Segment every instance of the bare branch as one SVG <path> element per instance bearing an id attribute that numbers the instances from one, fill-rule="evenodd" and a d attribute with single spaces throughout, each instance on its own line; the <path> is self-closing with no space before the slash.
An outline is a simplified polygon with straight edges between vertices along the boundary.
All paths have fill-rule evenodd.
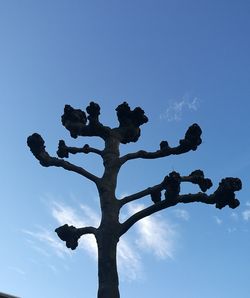
<path id="1" fill-rule="evenodd" d="M 165 191 L 165 200 L 161 201 L 142 210 L 134 214 L 121 225 L 121 235 L 125 233 L 137 222 L 142 219 L 159 211 L 170 207 L 175 205 L 179 203 L 186 203 L 199 202 L 209 204 L 215 204 L 215 208 L 221 209 L 228 205 L 229 207 L 233 209 L 239 206 L 240 202 L 235 197 L 235 191 L 239 191 L 242 187 L 241 179 L 229 177 L 221 180 L 217 189 L 213 194 L 208 195 L 205 193 L 190 194 L 180 195 L 177 193 L 174 197 L 172 192 Z"/>
<path id="2" fill-rule="evenodd" d="M 82 153 L 88 154 L 89 153 L 94 153 L 98 155 L 103 156 L 103 151 L 91 147 L 87 144 L 85 144 L 82 148 L 70 147 L 66 146 L 64 140 L 60 140 L 58 146 L 57 155 L 61 158 L 67 158 L 69 157 L 69 153 L 73 154 Z"/>
<path id="3" fill-rule="evenodd" d="M 211 179 L 207 178 L 204 177 L 204 174 L 202 170 L 195 170 L 188 176 L 182 176 L 181 178 L 181 182 L 191 182 L 191 183 L 199 185 L 200 189 L 204 192 L 206 192 L 211 186 L 212 188 L 212 183 Z"/>
<path id="4" fill-rule="evenodd" d="M 39 160 L 41 165 L 45 167 L 53 166 L 57 167 L 61 167 L 65 169 L 79 174 L 96 183 L 97 184 L 100 178 L 97 177 L 89 172 L 83 168 L 75 165 L 64 160 L 55 157 L 51 157 L 45 149 L 44 141 L 40 135 L 36 133 L 34 133 L 34 134 L 28 137 L 27 142 L 28 146 L 29 146 L 31 151 L 35 157 Z"/>
<path id="5" fill-rule="evenodd" d="M 173 206 L 177 204 L 177 202 L 164 200 L 165 201 L 161 201 L 142 210 L 138 212 L 133 215 L 123 223 L 121 225 L 121 235 L 122 235 L 128 231 L 135 223 L 144 218 L 154 213 L 167 208 L 171 206 Z"/>
<path id="6" fill-rule="evenodd" d="M 121 206 L 122 206 L 128 203 L 136 200 L 146 196 L 148 195 L 152 195 L 154 193 L 162 191 L 164 188 L 164 180 L 163 182 L 152 187 L 147 188 L 141 191 L 131 195 L 127 196 L 120 200 L 120 202 Z"/>
<path id="7" fill-rule="evenodd" d="M 188 182 L 199 185 L 200 189 L 205 192 L 206 191 L 212 186 L 212 181 L 209 179 L 204 177 L 204 173 L 200 170 L 195 170 L 197 171 L 193 171 L 190 175 L 186 176 L 180 176 L 180 174 L 174 171 L 169 174 L 169 176 L 165 176 L 164 180 L 159 184 L 156 185 L 152 187 L 147 188 L 141 191 L 131 195 L 127 196 L 120 200 L 120 202 L 121 206 L 122 206 L 128 203 L 149 195 L 151 195 L 151 198 L 154 203 L 161 201 L 161 191 L 165 189 L 169 192 L 174 192 L 178 194 L 179 192 L 179 186 L 181 182 Z"/>
<path id="8" fill-rule="evenodd" d="M 60 239 L 66 242 L 66 245 L 69 249 L 70 247 L 73 251 L 78 245 L 78 241 L 81 236 L 85 234 L 94 234 L 95 236 L 96 230 L 97 229 L 91 226 L 90 227 L 76 228 L 73 226 L 69 226 L 66 224 L 56 229 L 55 231 Z"/>
<path id="9" fill-rule="evenodd" d="M 201 142 L 201 137 L 202 131 L 198 124 L 195 123 L 189 127 L 185 135 L 185 138 L 179 141 L 179 146 L 170 148 L 167 141 L 162 141 L 160 145 L 160 149 L 154 152 L 149 152 L 142 150 L 139 151 L 134 153 L 130 153 L 120 158 L 121 165 L 122 164 L 126 162 L 126 161 L 139 158 L 148 159 L 153 159 L 165 157 L 171 155 L 177 155 L 185 153 L 191 150 L 195 151 L 202 141 Z"/>

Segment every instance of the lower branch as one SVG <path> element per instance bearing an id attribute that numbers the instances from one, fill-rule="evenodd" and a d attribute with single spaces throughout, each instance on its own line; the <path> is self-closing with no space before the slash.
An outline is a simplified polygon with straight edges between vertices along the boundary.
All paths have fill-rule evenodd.
<path id="1" fill-rule="evenodd" d="M 92 227 L 76 228 L 73 226 L 69 226 L 66 224 L 56 229 L 55 231 L 60 239 L 66 242 L 66 245 L 69 249 L 70 247 L 73 251 L 78 245 L 78 241 L 82 235 L 87 234 L 96 234 L 96 228 Z"/>
<path id="2" fill-rule="evenodd" d="M 134 224 L 140 220 L 161 210 L 166 209 L 179 203 L 186 203 L 199 202 L 209 204 L 215 204 L 215 208 L 221 209 L 228 205 L 229 207 L 233 209 L 239 206 L 240 202 L 235 197 L 235 191 L 239 191 L 242 187 L 241 179 L 237 178 L 228 177 L 221 180 L 217 189 L 213 194 L 208 195 L 205 193 L 200 192 L 196 194 L 190 194 L 180 195 L 177 193 L 170 191 L 165 191 L 165 200 L 156 203 L 134 214 L 121 225 L 121 235 L 127 232 Z"/>
<path id="3" fill-rule="evenodd" d="M 168 207 L 176 205 L 178 203 L 175 201 L 170 201 L 164 200 L 160 202 L 159 202 L 144 209 L 138 212 L 133 215 L 122 224 L 121 225 L 121 235 L 125 234 L 135 223 L 144 218 L 152 214 L 164 209 L 168 208 Z"/>

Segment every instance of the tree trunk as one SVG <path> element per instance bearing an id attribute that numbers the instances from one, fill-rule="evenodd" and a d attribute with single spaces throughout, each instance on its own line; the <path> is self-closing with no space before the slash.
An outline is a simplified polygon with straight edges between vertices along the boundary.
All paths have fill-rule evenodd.
<path id="1" fill-rule="evenodd" d="M 117 181 L 117 176 L 119 171 L 120 165 L 118 161 L 119 155 L 119 140 L 115 137 L 109 137 L 105 142 L 105 149 L 103 152 L 103 159 L 105 170 L 102 178 L 98 185 L 102 214 L 102 219 L 96 235 L 98 250 L 98 277 L 99 285 L 97 298 L 120 298 L 119 289 L 119 284 L 117 268 L 117 246 L 120 234 L 119 219 L 119 213 L 120 207 L 115 196 L 115 192 Z"/>
<path id="2" fill-rule="evenodd" d="M 119 289 L 119 283 L 117 269 L 117 257 L 116 259 L 117 244 L 119 239 L 113 235 L 108 231 L 99 234 L 100 238 L 98 237 L 97 241 L 98 247 L 98 273 L 99 285 L 98 294 L 97 298 L 120 298 Z"/>

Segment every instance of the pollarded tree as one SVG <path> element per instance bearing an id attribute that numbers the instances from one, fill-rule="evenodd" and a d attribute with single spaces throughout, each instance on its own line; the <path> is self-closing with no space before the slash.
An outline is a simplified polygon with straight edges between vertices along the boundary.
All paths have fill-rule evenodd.
<path id="1" fill-rule="evenodd" d="M 161 142 L 158 150 L 152 152 L 140 151 L 120 156 L 119 147 L 121 143 L 125 144 L 138 141 L 140 134 L 140 126 L 149 121 L 140 106 L 132 111 L 126 101 L 116 108 L 119 126 L 114 128 L 106 127 L 99 121 L 100 109 L 98 104 L 91 102 L 86 109 L 87 113 L 79 109 L 74 109 L 69 105 L 65 105 L 64 112 L 61 119 L 63 124 L 73 138 L 80 136 L 99 137 L 105 142 L 104 150 L 93 148 L 86 144 L 81 148 L 69 147 L 60 139 L 57 153 L 58 157 L 51 157 L 45 149 L 44 141 L 40 135 L 36 133 L 28 137 L 27 142 L 33 155 L 37 158 L 42 166 L 47 167 L 51 166 L 60 167 L 79 174 L 95 183 L 100 197 L 101 219 L 99 227 L 76 227 L 65 224 L 55 230 L 61 240 L 65 241 L 67 247 L 73 250 L 77 247 L 79 238 L 85 234 L 94 234 L 97 243 L 98 253 L 98 275 L 99 285 L 97 298 L 120 298 L 117 268 L 117 245 L 120 237 L 130 229 L 136 222 L 161 210 L 166 209 L 179 203 L 199 202 L 209 204 L 213 204 L 220 209 L 228 205 L 231 209 L 240 206 L 234 192 L 240 190 L 242 185 L 240 179 L 231 177 L 222 179 L 214 193 L 209 195 L 205 193 L 212 185 L 211 180 L 204 177 L 203 171 L 197 169 L 185 177 L 174 171 L 169 174 L 158 184 L 120 199 L 116 197 L 117 176 L 122 165 L 134 159 L 154 159 L 161 158 L 171 155 L 178 155 L 196 149 L 201 143 L 201 137 L 202 131 L 198 124 L 191 125 L 186 132 L 185 137 L 179 141 L 179 145 L 171 148 L 166 140 Z M 91 153 L 99 155 L 103 159 L 104 171 L 102 177 L 97 177 L 82 167 L 73 164 L 63 159 L 77 153 Z M 141 199 L 147 196 L 151 196 L 152 204 L 129 217 L 125 222 L 119 222 L 119 216 L 121 208 L 128 203 Z M 183 181 L 197 184 L 201 191 L 194 194 L 180 194 L 180 185 Z"/>

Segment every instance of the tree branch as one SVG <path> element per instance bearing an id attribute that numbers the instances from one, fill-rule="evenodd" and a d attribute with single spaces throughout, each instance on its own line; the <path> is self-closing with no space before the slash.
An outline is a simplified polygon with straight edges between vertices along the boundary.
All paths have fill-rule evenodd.
<path id="1" fill-rule="evenodd" d="M 154 193 L 162 191 L 164 188 L 164 180 L 163 182 L 152 187 L 147 188 L 141 191 L 131 195 L 127 196 L 120 200 L 120 202 L 121 206 L 122 206 L 128 203 L 136 200 L 146 196 L 148 195 L 152 195 Z"/>
<path id="2" fill-rule="evenodd" d="M 100 137 L 105 140 L 110 134 L 111 130 L 112 129 L 108 127 L 103 125 L 99 122 L 100 106 L 92 101 L 86 109 L 89 116 L 86 116 L 85 112 L 79 109 L 74 109 L 69 105 L 65 105 L 64 112 L 61 118 L 63 126 L 70 131 L 71 137 L 76 138 L 79 136 L 90 136 L 88 137 L 95 136 Z M 87 123 L 88 120 L 88 125 Z"/>
<path id="3" fill-rule="evenodd" d="M 228 205 L 229 207 L 233 209 L 239 206 L 240 202 L 235 197 L 235 191 L 239 191 L 242 187 L 241 179 L 229 177 L 221 180 L 217 189 L 213 194 L 208 195 L 204 193 L 190 194 L 180 195 L 176 192 L 174 196 L 172 191 L 174 187 L 169 192 L 168 189 L 165 193 L 165 200 L 161 201 L 142 210 L 138 212 L 133 215 L 123 223 L 121 225 L 121 235 L 125 233 L 137 222 L 142 219 L 159 211 L 170 207 L 175 205 L 179 203 L 183 203 L 200 202 L 208 204 L 215 204 L 215 208 L 221 209 Z"/>
<path id="4" fill-rule="evenodd" d="M 69 226 L 66 224 L 56 229 L 55 230 L 55 231 L 60 239 L 66 242 L 66 245 L 67 247 L 72 249 L 73 251 L 78 245 L 78 241 L 81 236 L 87 234 L 96 234 L 96 228 L 95 228 L 91 226 L 90 227 L 76 228 L 73 226 Z"/>
<path id="5" fill-rule="evenodd" d="M 121 235 L 122 235 L 128 231 L 136 222 L 150 215 L 163 209 L 165 209 L 171 206 L 173 206 L 178 203 L 171 201 L 173 202 L 164 200 L 148 207 L 136 213 L 129 218 L 123 223 L 121 225 Z"/>
<path id="6" fill-rule="evenodd" d="M 197 184 L 203 192 L 207 191 L 212 185 L 212 181 L 209 179 L 204 177 L 204 173 L 200 170 L 195 170 L 197 171 L 193 171 L 190 175 L 186 176 L 180 176 L 180 174 L 174 171 L 169 174 L 169 176 L 166 176 L 162 182 L 152 187 L 147 188 L 141 191 L 131 195 L 127 196 L 120 200 L 120 202 L 121 206 L 122 206 L 128 203 L 149 195 L 151 195 L 151 198 L 154 203 L 161 201 L 161 191 L 167 188 L 169 193 L 171 190 L 178 193 L 179 191 L 179 186 L 181 182 L 189 182 L 195 184 Z M 175 188 L 176 190 L 173 189 Z"/>
<path id="7" fill-rule="evenodd" d="M 189 127 L 185 135 L 185 138 L 179 141 L 179 146 L 170 148 L 167 141 L 162 141 L 160 144 L 160 149 L 154 152 L 148 152 L 143 150 L 137 151 L 139 152 L 131 153 L 127 154 L 120 158 L 121 165 L 122 163 L 123 165 L 126 161 L 139 158 L 148 159 L 153 159 L 165 157 L 171 155 L 177 155 L 185 153 L 191 150 L 195 151 L 202 141 L 201 138 L 202 131 L 198 124 L 195 123 Z"/>
<path id="8" fill-rule="evenodd" d="M 136 107 L 133 111 L 131 109 L 127 102 L 124 102 L 121 104 L 116 108 L 117 116 L 119 123 L 119 127 L 113 129 L 119 137 L 120 142 L 124 144 L 130 143 L 131 142 L 135 142 L 139 139 L 140 135 L 140 126 L 148 122 L 148 119 L 144 111 L 140 107 Z"/>
<path id="9" fill-rule="evenodd" d="M 45 149 L 44 141 L 40 135 L 36 133 L 34 133 L 34 134 L 28 137 L 27 142 L 28 146 L 29 146 L 31 151 L 35 157 L 39 160 L 41 165 L 45 167 L 53 166 L 57 167 L 61 167 L 65 169 L 79 174 L 96 183 L 97 184 L 100 178 L 97 177 L 89 172 L 83 168 L 75 165 L 64 160 L 55 157 L 51 157 Z"/>
<path id="10" fill-rule="evenodd" d="M 82 148 L 70 147 L 66 146 L 64 140 L 60 140 L 58 146 L 57 155 L 61 158 L 67 158 L 69 157 L 69 153 L 73 154 L 82 153 L 88 154 L 89 153 L 94 153 L 98 155 L 103 156 L 103 151 L 91 147 L 87 144 L 85 144 Z"/>

